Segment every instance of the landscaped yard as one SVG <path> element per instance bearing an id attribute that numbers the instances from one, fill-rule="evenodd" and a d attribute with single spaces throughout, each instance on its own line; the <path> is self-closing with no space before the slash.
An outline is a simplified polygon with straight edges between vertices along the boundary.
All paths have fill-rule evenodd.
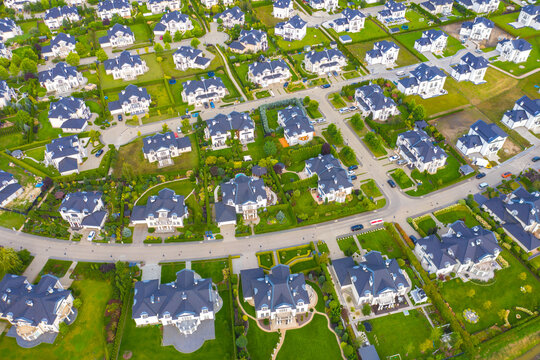
<path id="1" fill-rule="evenodd" d="M 403 254 L 401 250 L 394 240 L 390 233 L 385 229 L 380 229 L 380 230 L 368 232 L 357 235 L 357 238 L 359 242 L 361 247 L 366 250 L 372 250 L 381 252 L 384 255 L 388 255 L 389 258 L 396 258 L 403 257 Z"/>
<path id="2" fill-rule="evenodd" d="M 452 154 L 448 154 L 446 165 L 440 169 L 433 175 L 421 173 L 416 169 L 413 170 L 411 174 L 413 179 L 423 184 L 418 186 L 417 189 L 407 191 L 407 194 L 414 196 L 421 196 L 454 183 L 465 179 L 458 170 L 461 164 Z"/>
<path id="3" fill-rule="evenodd" d="M 223 270 L 228 267 L 228 259 L 219 259 L 215 260 L 207 260 L 193 261 L 190 268 L 203 278 L 211 278 L 216 284 L 224 280 Z"/>
<path id="4" fill-rule="evenodd" d="M 410 95 L 405 98 L 408 101 L 413 98 L 417 105 L 423 105 L 426 111 L 426 115 L 428 118 L 436 114 L 446 112 L 469 104 L 469 100 L 461 92 L 457 90 L 457 82 L 453 79 L 447 78 L 445 82 L 444 89 L 449 92 L 447 94 L 427 99 L 423 99 L 417 95 Z"/>
<path id="5" fill-rule="evenodd" d="M 285 21 L 282 19 L 276 18 L 272 16 L 273 6 L 271 5 L 266 5 L 264 6 L 254 7 L 253 10 L 254 11 L 256 16 L 266 27 L 270 28 L 274 28 L 277 23 L 280 22 Z"/>
<path id="6" fill-rule="evenodd" d="M 416 56 L 422 61 L 427 61 L 427 59 L 423 54 L 419 52 L 415 49 L 414 48 L 415 41 L 420 38 L 421 38 L 423 30 L 418 30 L 420 31 L 406 32 L 408 33 L 399 34 L 395 35 L 396 40 L 397 40 L 402 44 L 412 53 Z M 401 56 L 401 51 L 400 54 Z"/>
<path id="7" fill-rule="evenodd" d="M 8 211 L 0 211 L 0 226 L 8 228 L 12 228 L 19 229 L 23 224 L 26 219 L 27 218 L 23 215 L 16 213 Z"/>
<path id="8" fill-rule="evenodd" d="M 272 352 L 279 340 L 279 334 L 276 332 L 265 332 L 259 328 L 254 320 L 249 319 L 249 329 L 247 335 L 248 344 L 247 345 L 247 349 L 250 355 L 251 359 L 257 360 L 270 359 Z"/>
<path id="9" fill-rule="evenodd" d="M 527 38 L 533 36 L 538 35 L 538 31 L 530 27 L 524 27 L 520 29 L 516 29 L 509 24 L 513 22 L 516 22 L 520 12 L 514 12 L 506 14 L 495 16 L 490 18 L 496 25 L 505 31 L 516 37 Z"/>
<path id="10" fill-rule="evenodd" d="M 50 274 L 59 278 L 64 276 L 71 265 L 72 261 L 49 259 L 41 271 L 36 282 L 39 281 L 40 277 L 46 274 Z"/>
<path id="11" fill-rule="evenodd" d="M 274 252 L 273 251 L 270 251 L 266 252 L 258 253 L 257 256 L 258 257 L 260 266 L 264 268 L 268 269 L 272 268 L 275 264 L 274 256 Z"/>
<path id="12" fill-rule="evenodd" d="M 337 240 L 338 245 L 341 251 L 342 250 L 346 256 L 350 253 L 351 254 L 359 251 L 358 245 L 356 243 L 353 236 L 349 237 Z"/>
<path id="13" fill-rule="evenodd" d="M 346 35 L 350 36 L 352 40 L 352 43 L 362 42 L 365 41 L 382 38 L 388 34 L 382 29 L 371 19 L 366 19 L 364 28 L 359 32 L 354 33 L 350 32 L 345 32 L 337 33 L 332 29 L 328 30 L 331 34 L 339 36 Z"/>
<path id="14" fill-rule="evenodd" d="M 411 8 L 408 8 L 405 17 L 410 21 L 404 24 L 408 26 L 408 30 L 412 30 L 424 28 L 428 26 L 428 21 L 430 21 L 430 19 L 426 17 L 422 14 L 418 12 Z"/>
<path id="15" fill-rule="evenodd" d="M 360 186 L 365 195 L 369 197 L 376 198 L 382 196 L 382 195 L 375 182 L 373 179 L 369 179 L 369 180 L 365 182 Z"/>
<path id="16" fill-rule="evenodd" d="M 391 177 L 394 179 L 398 186 L 402 189 L 406 189 L 411 187 L 415 185 L 414 184 L 413 182 L 409 177 L 403 170 L 398 168 L 399 169 L 397 169 L 391 173 Z"/>
<path id="17" fill-rule="evenodd" d="M 172 282 L 176 280 L 176 273 L 181 270 L 185 268 L 185 262 L 170 262 L 166 263 L 161 263 L 161 282 L 162 284 Z"/>
<path id="18" fill-rule="evenodd" d="M 460 41 L 452 36 L 449 35 L 447 41 L 447 45 L 444 51 L 443 52 L 444 57 L 446 57 L 451 56 L 455 54 L 460 50 L 464 48 Z"/>
<path id="19" fill-rule="evenodd" d="M 146 89 L 151 98 L 151 102 L 155 104 L 153 107 L 159 108 L 167 106 L 171 106 L 173 103 L 169 97 L 167 90 L 163 81 L 155 84 L 145 86 Z M 162 112 L 166 112 L 163 109 Z"/>
<path id="20" fill-rule="evenodd" d="M 163 60 L 160 64 L 164 74 L 175 78 L 179 81 L 185 81 L 183 78 L 189 77 L 198 74 L 207 74 L 208 71 L 216 70 L 219 67 L 223 65 L 220 55 L 214 56 L 214 57 L 209 65 L 206 69 L 194 69 L 194 68 L 183 71 L 177 69 L 173 59 L 173 55 L 176 50 L 172 51 L 168 51 L 159 55 Z"/>
<path id="21" fill-rule="evenodd" d="M 127 81 L 120 79 L 114 80 L 112 75 L 107 75 L 104 68 L 103 64 L 99 64 L 99 72 L 101 81 L 101 85 L 104 90 L 113 88 L 117 88 L 124 87 L 130 84 L 134 84 L 137 85 L 138 83 L 145 82 L 161 80 L 163 77 L 163 72 L 160 65 L 157 61 L 156 54 L 154 53 L 150 53 L 141 55 L 141 59 L 146 61 L 146 63 L 149 69 L 147 72 L 142 75 L 138 76 L 135 80 Z M 159 83 L 163 86 L 161 82 Z"/>
<path id="22" fill-rule="evenodd" d="M 318 29 L 311 27 L 307 28 L 306 36 L 301 40 L 293 41 L 289 42 L 278 36 L 276 36 L 276 41 L 278 46 L 282 49 L 286 51 L 301 50 L 306 46 L 313 46 L 321 44 L 328 46 L 330 41 L 322 31 Z"/>
<path id="23" fill-rule="evenodd" d="M 175 191 L 176 194 L 185 196 L 189 195 L 194 188 L 194 184 L 190 181 L 186 179 L 187 180 L 181 180 L 159 185 L 146 192 L 145 194 L 138 199 L 135 205 L 142 205 L 147 203 L 147 200 L 150 196 L 157 195 L 159 191 L 165 188 Z"/>
<path id="24" fill-rule="evenodd" d="M 428 234 L 434 230 L 432 229 L 436 229 L 437 227 L 436 223 L 430 215 L 429 214 L 427 215 L 422 217 L 416 221 L 416 226 L 417 224 L 418 228 L 424 232 L 425 233 L 420 235 L 424 236 Z"/>
<path id="25" fill-rule="evenodd" d="M 466 226 L 471 228 L 475 226 L 480 226 L 480 223 L 476 219 L 471 211 L 464 205 L 458 205 L 448 209 L 444 209 L 434 213 L 434 216 L 441 222 L 446 225 L 454 222 L 458 220 L 463 220 Z"/>
<path id="26" fill-rule="evenodd" d="M 288 264 L 293 258 L 298 257 L 306 257 L 310 254 L 312 250 L 310 245 L 303 245 L 295 247 L 283 249 L 277 251 L 277 256 L 279 263 L 284 264 Z"/>
<path id="27" fill-rule="evenodd" d="M 492 64 L 515 75 L 521 75 L 533 70 L 540 66 L 540 36 L 535 37 L 529 38 L 527 40 L 532 46 L 532 50 L 526 62 L 517 64 L 513 62 L 507 62 L 497 61 Z"/>

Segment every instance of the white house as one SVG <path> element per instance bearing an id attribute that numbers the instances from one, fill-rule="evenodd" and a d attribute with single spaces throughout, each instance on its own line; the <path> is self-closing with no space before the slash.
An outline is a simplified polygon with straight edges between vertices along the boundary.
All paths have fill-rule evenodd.
<path id="1" fill-rule="evenodd" d="M 540 30 L 540 5 L 528 5 L 521 8 L 521 11 L 518 17 L 517 22 L 521 27 L 530 27 L 536 30 Z"/>
<path id="2" fill-rule="evenodd" d="M 288 106 L 287 108 L 279 110 L 277 122 L 284 129 L 284 137 L 289 146 L 293 146 L 298 144 L 303 145 L 313 140 L 315 132 L 314 128 L 309 119 L 299 107 Z"/>
<path id="3" fill-rule="evenodd" d="M 0 169 L 0 207 L 4 207 L 23 193 L 23 189 L 16 178 L 11 174 Z"/>
<path id="4" fill-rule="evenodd" d="M 219 0 L 201 0 L 201 3 L 207 8 L 212 8 L 213 6 L 217 6 L 219 4 Z"/>
<path id="5" fill-rule="evenodd" d="M 260 30 L 241 30 L 238 40 L 233 41 L 229 45 L 229 49 L 234 52 L 241 53 L 255 53 L 261 51 L 266 51 L 268 48 L 268 40 L 267 35 L 264 31 Z"/>
<path id="6" fill-rule="evenodd" d="M 4 3 L 5 7 L 8 8 L 12 9 L 20 13 L 23 12 L 26 5 L 34 4 L 38 2 L 38 0 L 5 0 Z"/>
<path id="7" fill-rule="evenodd" d="M 245 15 L 238 6 L 234 6 L 236 7 L 228 8 L 223 12 L 214 16 L 214 20 L 222 19 L 222 25 L 226 28 L 232 28 L 237 25 L 242 26 L 245 22 Z"/>
<path id="8" fill-rule="evenodd" d="M 0 39 L 4 42 L 7 40 L 12 38 L 23 34 L 23 32 L 20 27 L 15 22 L 15 21 L 9 18 L 4 18 L 0 19 Z"/>
<path id="9" fill-rule="evenodd" d="M 151 97 L 145 88 L 136 87 L 138 86 L 131 84 L 119 93 L 119 100 L 109 102 L 108 107 L 112 115 L 123 114 L 137 115 L 145 113 L 149 111 L 151 101 Z"/>
<path id="10" fill-rule="evenodd" d="M 185 71 L 192 68 L 195 69 L 205 69 L 210 65 L 211 61 L 210 59 L 203 56 L 203 52 L 190 46 L 180 46 L 173 55 L 173 60 L 175 64 L 176 69 L 180 70 Z"/>
<path id="11" fill-rule="evenodd" d="M 307 30 L 307 22 L 305 21 L 297 15 L 284 22 L 277 23 L 275 26 L 275 35 L 281 37 L 287 41 L 302 40 L 306 36 Z"/>
<path id="12" fill-rule="evenodd" d="M 371 115 L 374 120 L 385 121 L 391 116 L 398 115 L 400 112 L 394 100 L 385 96 L 383 91 L 379 85 L 375 84 L 370 84 L 357 88 L 355 92 L 355 104 L 359 109 L 364 117 Z"/>
<path id="13" fill-rule="evenodd" d="M 66 5 L 62 7 L 56 7 L 49 9 L 45 11 L 44 19 L 44 23 L 52 30 L 58 29 L 63 26 L 64 21 L 72 23 L 79 21 L 80 19 L 77 8 Z"/>
<path id="14" fill-rule="evenodd" d="M 164 188 L 159 191 L 157 195 L 150 196 L 145 205 L 134 206 L 132 212 L 130 220 L 133 225 L 146 225 L 148 229 L 153 228 L 156 232 L 163 233 L 174 232 L 176 228 L 184 226 L 184 221 L 188 216 L 188 209 L 185 203 L 183 195 L 177 195 L 172 189 Z"/>
<path id="15" fill-rule="evenodd" d="M 293 1 L 291 0 L 277 0 L 273 2 L 273 11 L 272 13 L 273 17 L 277 18 L 282 19 L 290 18 L 292 16 L 293 6 Z"/>
<path id="16" fill-rule="evenodd" d="M 460 39 L 465 40 L 469 39 L 478 41 L 489 40 L 492 31 L 494 27 L 493 21 L 483 17 L 478 17 L 471 21 L 467 21 L 463 22 L 460 31 Z"/>
<path id="17" fill-rule="evenodd" d="M 75 7 L 80 6 L 82 7 L 86 2 L 86 0 L 67 0 L 66 3 L 68 6 L 72 6 Z"/>
<path id="18" fill-rule="evenodd" d="M 51 39 L 50 45 L 44 46 L 42 48 L 42 56 L 47 57 L 55 57 L 66 58 L 68 54 L 72 52 L 76 52 L 75 48 L 76 40 L 74 36 L 67 34 L 63 33 L 59 33 Z"/>
<path id="19" fill-rule="evenodd" d="M 364 28 L 366 16 L 360 11 L 356 9 L 346 8 L 341 12 L 340 17 L 323 23 L 324 28 L 325 27 L 334 29 L 337 33 L 346 32 L 355 33 L 359 32 Z"/>
<path id="20" fill-rule="evenodd" d="M 190 105 L 201 105 L 204 103 L 215 102 L 219 101 L 228 94 L 228 90 L 223 83 L 222 79 L 218 77 L 211 78 L 198 80 L 189 80 L 186 82 L 182 83 L 182 99 Z"/>
<path id="21" fill-rule="evenodd" d="M 70 136 L 53 139 L 50 143 L 45 146 L 44 164 L 47 166 L 54 166 L 62 176 L 80 172 L 78 171 L 78 165 L 83 163 L 83 159 L 87 157 L 86 150 L 82 145 L 76 135 L 72 135 Z"/>
<path id="22" fill-rule="evenodd" d="M 430 29 L 422 32 L 421 38 L 417 39 L 414 44 L 414 48 L 420 52 L 430 52 L 434 54 L 441 55 L 446 47 L 448 38 L 448 35 L 441 30 Z"/>
<path id="23" fill-rule="evenodd" d="M 268 196 L 266 187 L 263 179 L 256 179 L 240 173 L 227 182 L 220 184 L 221 195 L 223 204 L 234 207 L 237 214 L 242 214 L 245 221 L 254 221 L 258 219 L 258 209 L 266 208 L 268 204 Z"/>
<path id="24" fill-rule="evenodd" d="M 242 113 L 234 111 L 227 115 L 219 114 L 211 119 L 206 121 L 205 135 L 205 139 L 211 140 L 212 148 L 215 149 L 226 147 L 226 140 L 231 137 L 231 132 L 234 132 L 234 138 L 239 140 L 243 144 L 254 142 L 255 134 L 255 124 L 246 111 Z"/>
<path id="25" fill-rule="evenodd" d="M 400 48 L 393 42 L 385 40 L 374 42 L 373 49 L 366 52 L 365 61 L 370 65 L 381 64 L 390 67 L 394 65 L 397 60 L 399 53 Z"/>
<path id="26" fill-rule="evenodd" d="M 173 35 L 178 31 L 182 33 L 192 30 L 194 27 L 191 20 L 189 16 L 178 11 L 172 11 L 163 15 L 159 23 L 155 26 L 153 30 L 155 35 L 164 35 L 168 31 Z"/>
<path id="27" fill-rule="evenodd" d="M 277 83 L 281 83 L 287 81 L 291 78 L 291 73 L 289 67 L 285 61 L 281 59 L 274 60 L 268 60 L 249 64 L 248 71 L 248 80 L 262 87 L 267 87 L 272 84 Z"/>
<path id="28" fill-rule="evenodd" d="M 435 15 L 442 14 L 447 15 L 452 13 L 453 4 L 453 0 L 429 0 L 420 4 L 421 8 L 422 7 L 433 15 Z"/>
<path id="29" fill-rule="evenodd" d="M 177 157 L 184 153 L 192 151 L 191 142 L 189 137 L 179 137 L 171 131 L 164 133 L 158 133 L 154 135 L 143 138 L 143 147 L 142 149 L 145 160 L 146 159 L 150 162 L 158 162 L 160 168 L 162 167 L 174 164 L 173 158 Z"/>
<path id="30" fill-rule="evenodd" d="M 434 66 L 430 66 L 425 63 L 422 63 L 410 72 L 410 76 L 399 80 L 397 85 L 398 89 L 406 95 L 419 95 L 424 99 L 447 94 L 447 92 L 444 88 L 444 84 L 447 77 L 443 70 Z"/>
<path id="31" fill-rule="evenodd" d="M 339 4 L 338 5 L 338 0 L 309 0 L 308 2 L 311 7 L 315 10 L 323 10 L 327 12 L 331 12 L 336 10 L 338 8 Z"/>
<path id="32" fill-rule="evenodd" d="M 499 41 L 495 49 L 500 52 L 498 60 L 501 61 L 510 61 L 515 63 L 519 63 L 526 62 L 532 50 L 532 47 L 530 43 L 523 39 L 510 40 L 507 39 Z"/>
<path id="33" fill-rule="evenodd" d="M 435 173 L 441 168 L 445 166 L 448 156 L 445 151 L 438 146 L 433 144 L 426 132 L 422 130 L 410 130 L 398 135 L 396 145 L 397 151 L 401 157 L 417 168 L 421 172 L 426 171 L 431 174 Z"/>
<path id="34" fill-rule="evenodd" d="M 489 64 L 488 60 L 481 56 L 476 56 L 469 52 L 460 59 L 460 63 L 452 66 L 451 76 L 458 81 L 470 81 L 476 84 L 480 84 L 485 82 L 484 77 L 487 70 Z"/>
<path id="35" fill-rule="evenodd" d="M 91 117 L 91 112 L 89 108 L 82 99 L 71 97 L 64 97 L 55 102 L 51 102 L 48 114 L 49 120 L 53 128 L 61 128 L 64 132 L 71 133 L 78 133 L 85 130 L 89 120 Z"/>
<path id="36" fill-rule="evenodd" d="M 78 229 L 95 229 L 100 230 L 103 226 L 107 217 L 107 212 L 102 200 L 102 193 L 94 191 L 93 192 L 79 191 L 81 192 L 69 193 L 67 194 L 62 201 L 59 210 L 60 214 L 64 220 L 68 222 L 71 228 Z"/>
<path id="37" fill-rule="evenodd" d="M 3 80 L 0 80 L 0 109 L 6 106 L 11 103 L 11 100 L 16 98 L 16 94 L 14 89 L 8 86 L 7 82 Z"/>
<path id="38" fill-rule="evenodd" d="M 474 12 L 478 14 L 490 13 L 498 10 L 499 5 L 501 0 L 456 0 L 457 3 Z"/>
<path id="39" fill-rule="evenodd" d="M 107 35 L 99 38 L 99 43 L 102 48 L 110 47 L 114 48 L 121 47 L 126 47 L 134 44 L 135 40 L 135 36 L 131 29 L 127 26 L 117 23 L 107 30 Z"/>
<path id="40" fill-rule="evenodd" d="M 102 20 L 110 20 L 116 14 L 121 17 L 126 18 L 131 17 L 131 10 L 132 8 L 131 4 L 128 0 L 104 0 L 98 4 L 97 9 L 97 13 L 98 17 Z"/>
<path id="41" fill-rule="evenodd" d="M 470 126 L 469 133 L 459 138 L 458 138 L 456 147 L 465 155 L 470 157 L 475 156 L 472 154 L 480 154 L 481 157 L 491 158 L 497 155 L 498 151 L 502 148 L 508 136 L 508 135 L 495 124 L 494 123 L 488 124 L 481 120 L 479 120 Z"/>
<path id="42" fill-rule="evenodd" d="M 104 61 L 104 68 L 107 75 L 112 75 L 114 80 L 121 79 L 125 81 L 135 80 L 139 76 L 149 71 L 146 61 L 142 59 L 140 55 L 133 55 L 128 51 L 123 51 L 120 55 L 112 59 L 108 59 Z"/>
<path id="43" fill-rule="evenodd" d="M 7 47 L 6 47 L 4 43 L 0 41 L 0 57 L 10 60 L 12 59 L 12 50 Z"/>
<path id="44" fill-rule="evenodd" d="M 340 72 L 343 67 L 347 66 L 347 59 L 340 50 L 331 48 L 332 49 L 326 49 L 319 51 L 313 51 L 309 52 L 305 55 L 304 62 L 304 66 L 306 71 L 320 75 L 324 75 L 325 74 L 333 71 Z"/>
<path id="45" fill-rule="evenodd" d="M 540 99 L 532 99 L 525 95 L 517 100 L 512 110 L 505 111 L 501 122 L 511 129 L 514 129 L 520 127 L 524 127 L 536 134 L 540 133 Z"/>
<path id="46" fill-rule="evenodd" d="M 352 193 L 353 185 L 347 172 L 341 165 L 338 159 L 334 158 L 334 156 L 330 154 L 324 155 L 319 154 L 319 156 L 306 160 L 304 171 L 307 177 L 317 175 L 318 179 L 317 194 L 320 202 L 328 202 L 335 201 L 339 203 L 344 203 L 349 195 Z"/>
<path id="47" fill-rule="evenodd" d="M 167 11 L 180 11 L 182 7 L 181 2 L 180 0 L 149 0 L 147 4 L 147 6 L 153 14 L 158 14 L 163 13 Z"/>
<path id="48" fill-rule="evenodd" d="M 377 13 L 377 19 L 386 26 L 390 26 L 402 24 L 408 22 L 405 16 L 407 8 L 404 3 L 398 2 L 393 1 L 395 0 L 387 0 L 384 5 L 384 9 Z"/>
<path id="49" fill-rule="evenodd" d="M 48 70 L 40 71 L 38 74 L 39 81 L 41 86 L 46 88 L 47 92 L 55 92 L 59 94 L 66 93 L 71 91 L 86 84 L 87 79 L 83 77 L 81 73 L 77 71 L 76 67 L 67 65 L 65 62 L 59 62 Z"/>

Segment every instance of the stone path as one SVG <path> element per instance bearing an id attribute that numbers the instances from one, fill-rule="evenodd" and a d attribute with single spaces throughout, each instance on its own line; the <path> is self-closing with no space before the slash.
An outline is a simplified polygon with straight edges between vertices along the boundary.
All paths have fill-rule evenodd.
<path id="1" fill-rule="evenodd" d="M 74 270 L 78 262 L 74 260 L 68 269 L 65 274 L 60 280 L 61 285 L 66 289 L 70 287 L 74 280 L 70 278 L 70 277 Z"/>
<path id="2" fill-rule="evenodd" d="M 36 279 L 40 272 L 42 270 L 48 259 L 49 258 L 43 255 L 36 255 L 30 264 L 24 272 L 23 275 L 27 277 L 28 281 L 32 283 Z"/>

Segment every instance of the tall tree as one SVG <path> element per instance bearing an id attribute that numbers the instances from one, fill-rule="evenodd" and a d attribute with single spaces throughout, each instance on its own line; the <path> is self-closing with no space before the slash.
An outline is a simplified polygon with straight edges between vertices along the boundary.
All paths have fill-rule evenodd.
<path id="1" fill-rule="evenodd" d="M 66 58 L 66 61 L 69 65 L 74 66 L 78 66 L 80 62 L 80 57 L 77 53 L 71 52 L 70 52 Z"/>
<path id="2" fill-rule="evenodd" d="M 22 263 L 18 255 L 14 249 L 10 248 L 0 248 L 0 276 L 10 272 L 15 272 L 21 267 Z"/>

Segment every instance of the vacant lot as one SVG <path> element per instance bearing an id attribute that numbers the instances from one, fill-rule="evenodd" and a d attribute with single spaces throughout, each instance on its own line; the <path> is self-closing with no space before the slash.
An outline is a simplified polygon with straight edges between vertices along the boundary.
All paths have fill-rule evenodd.
<path id="1" fill-rule="evenodd" d="M 330 34 L 331 33 L 339 35 L 337 36 L 348 35 L 351 37 L 353 43 L 361 42 L 376 39 L 387 37 L 387 33 L 382 29 L 371 19 L 366 19 L 364 28 L 360 32 L 354 33 L 348 32 L 344 32 L 336 33 L 333 29 L 329 29 Z"/>
<path id="2" fill-rule="evenodd" d="M 280 48 L 286 51 L 300 50 L 307 46 L 325 45 L 325 46 L 329 45 L 330 41 L 324 34 L 320 29 L 312 28 L 308 27 L 306 35 L 302 40 L 294 41 L 286 41 L 282 38 L 276 35 L 277 44 Z"/>
<path id="3" fill-rule="evenodd" d="M 480 119 L 481 119 L 489 123 L 492 121 L 487 120 L 483 114 L 475 108 L 473 107 L 439 118 L 434 124 L 437 128 L 445 137 L 447 142 L 453 145 L 455 145 L 458 138 L 464 134 L 468 133 L 470 125 Z"/>
<path id="4" fill-rule="evenodd" d="M 431 117 L 435 115 L 440 114 L 459 108 L 463 107 L 469 104 L 469 100 L 460 92 L 456 86 L 457 82 L 451 78 L 447 78 L 443 89 L 448 90 L 448 94 L 427 99 L 423 99 L 417 95 L 411 95 L 406 97 L 406 99 L 415 99 L 416 104 L 425 106 L 427 118 Z"/>
<path id="5" fill-rule="evenodd" d="M 274 28 L 277 23 L 280 22 L 284 21 L 284 19 L 274 18 L 272 14 L 273 9 L 273 5 L 265 5 L 267 6 L 262 6 L 254 8 L 253 11 L 254 11 L 256 16 L 266 27 L 270 28 Z"/>

